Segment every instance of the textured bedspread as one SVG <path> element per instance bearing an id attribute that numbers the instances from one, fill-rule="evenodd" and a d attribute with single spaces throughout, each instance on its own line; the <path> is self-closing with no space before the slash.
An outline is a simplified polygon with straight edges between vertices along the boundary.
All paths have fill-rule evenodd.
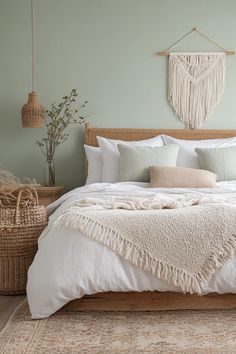
<path id="1" fill-rule="evenodd" d="M 201 293 L 202 286 L 208 281 L 218 268 L 233 255 L 236 249 L 236 207 L 227 203 L 218 203 L 205 197 L 191 197 L 184 195 L 174 201 L 157 198 L 120 198 L 104 201 L 86 199 L 71 208 L 67 209 L 53 224 L 59 227 L 68 227 L 81 232 L 88 237 L 105 245 L 124 259 L 185 292 L 196 293 Z"/>

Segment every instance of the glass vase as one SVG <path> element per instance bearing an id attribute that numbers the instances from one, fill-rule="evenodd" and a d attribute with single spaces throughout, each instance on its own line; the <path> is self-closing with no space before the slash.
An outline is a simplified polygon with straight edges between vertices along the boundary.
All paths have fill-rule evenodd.
<path id="1" fill-rule="evenodd" d="M 54 159 L 51 159 L 46 161 L 45 172 L 45 186 L 55 186 L 55 163 Z"/>

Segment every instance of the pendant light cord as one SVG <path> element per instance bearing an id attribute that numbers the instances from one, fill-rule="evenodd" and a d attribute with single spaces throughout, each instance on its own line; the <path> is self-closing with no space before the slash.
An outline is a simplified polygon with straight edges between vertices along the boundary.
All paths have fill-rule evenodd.
<path id="1" fill-rule="evenodd" d="M 31 0 L 31 18 L 32 34 L 32 91 L 34 91 L 34 0 Z"/>

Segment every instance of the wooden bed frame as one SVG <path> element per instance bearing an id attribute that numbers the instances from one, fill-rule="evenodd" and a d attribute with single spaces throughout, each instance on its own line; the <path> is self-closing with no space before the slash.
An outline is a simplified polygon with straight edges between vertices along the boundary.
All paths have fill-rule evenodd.
<path id="1" fill-rule="evenodd" d="M 98 310 L 117 311 L 152 311 L 165 310 L 188 309 L 221 309 L 236 308 L 236 294 L 225 294 L 221 295 L 215 294 L 210 294 L 202 296 L 170 292 L 146 291 L 144 292 L 109 292 L 99 293 L 92 295 L 87 295 L 80 299 L 72 301 L 65 306 L 66 309 L 72 311 Z M 112 139 L 125 140 L 139 140 L 148 139 L 160 134 L 164 134 L 181 139 L 190 139 L 194 140 L 207 139 L 228 138 L 236 136 L 236 130 L 183 130 L 151 129 L 103 128 L 94 128 L 87 124 L 85 128 L 85 143 L 94 146 L 98 146 L 96 136 L 100 136 Z"/>

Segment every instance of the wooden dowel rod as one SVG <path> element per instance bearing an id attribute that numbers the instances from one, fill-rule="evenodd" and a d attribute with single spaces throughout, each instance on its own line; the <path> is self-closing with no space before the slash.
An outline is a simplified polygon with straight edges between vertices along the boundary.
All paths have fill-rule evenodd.
<path id="1" fill-rule="evenodd" d="M 163 52 L 158 52 L 157 55 L 162 56 L 169 56 L 170 54 L 170 52 L 162 51 Z M 228 55 L 235 55 L 235 51 L 226 51 L 225 54 Z"/>
<path id="2" fill-rule="evenodd" d="M 158 52 L 157 55 L 162 56 L 169 56 L 170 53 L 168 52 L 162 51 L 164 52 Z"/>
<path id="3" fill-rule="evenodd" d="M 235 55 L 235 51 L 226 51 L 226 53 L 225 51 L 226 55 Z"/>

